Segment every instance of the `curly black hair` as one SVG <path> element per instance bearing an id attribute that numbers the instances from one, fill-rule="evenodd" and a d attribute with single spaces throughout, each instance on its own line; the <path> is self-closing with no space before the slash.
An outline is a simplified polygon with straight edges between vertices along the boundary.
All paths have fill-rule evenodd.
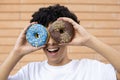
<path id="1" fill-rule="evenodd" d="M 60 4 L 57 4 L 52 6 L 46 7 L 41 8 L 32 15 L 32 20 L 31 18 L 30 23 L 34 22 L 38 22 L 38 24 L 41 24 L 45 26 L 46 28 L 49 24 L 50 23 L 51 23 L 55 21 L 56 20 L 58 19 L 56 18 L 63 17 L 67 17 L 72 19 L 76 22 L 79 23 L 79 22 L 76 15 L 70 11 L 69 10 L 67 7 L 59 5 Z"/>

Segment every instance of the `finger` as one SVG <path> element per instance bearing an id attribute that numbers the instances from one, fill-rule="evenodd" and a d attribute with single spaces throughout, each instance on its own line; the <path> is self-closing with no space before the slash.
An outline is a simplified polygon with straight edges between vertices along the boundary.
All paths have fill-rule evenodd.
<path id="1" fill-rule="evenodd" d="M 20 34 L 19 37 L 19 39 L 25 39 L 25 36 L 28 29 L 30 27 L 34 24 L 38 23 L 37 22 L 34 22 L 30 23 L 30 25 L 24 28 Z"/>
<path id="2" fill-rule="evenodd" d="M 33 23 L 29 23 L 31 24 L 23 29 L 23 34 L 26 34 L 26 32 L 30 26 L 34 25 L 32 24 L 37 24 L 39 22 L 31 22 Z"/>
<path id="3" fill-rule="evenodd" d="M 38 24 L 38 22 L 31 22 L 33 23 L 29 23 L 32 24 Z"/>
<path id="4" fill-rule="evenodd" d="M 68 45 L 68 43 L 61 43 L 57 44 L 61 46 L 62 45 Z"/>
<path id="5" fill-rule="evenodd" d="M 74 25 L 74 21 L 70 18 L 65 17 L 61 17 L 56 20 L 63 20 L 68 22 Z"/>
<path id="6" fill-rule="evenodd" d="M 41 49 L 47 46 L 45 45 L 41 45 L 43 46 L 35 47 L 31 46 L 31 50 L 34 51 L 36 51 Z"/>
<path id="7" fill-rule="evenodd" d="M 46 45 L 41 45 L 43 46 L 36 47 L 34 48 L 40 49 L 46 47 Z"/>
<path id="8" fill-rule="evenodd" d="M 30 26 L 25 27 L 21 33 L 23 35 L 25 35 L 27 30 L 28 30 L 28 28 L 33 24 L 28 25 Z"/>
<path id="9" fill-rule="evenodd" d="M 85 28 L 74 21 L 70 18 L 65 17 L 61 17 L 57 19 L 59 20 L 63 20 L 71 23 L 75 29 L 77 31 L 83 35 L 88 35 L 89 34 L 85 29 Z"/>
<path id="10" fill-rule="evenodd" d="M 75 21 L 70 18 L 65 17 L 61 17 L 56 20 L 61 20 L 71 23 L 75 29 L 78 29 L 79 28 L 79 24 L 75 22 Z"/>
<path id="11" fill-rule="evenodd" d="M 31 22 L 33 23 L 30 23 L 30 25 L 23 29 L 25 30 L 22 31 L 26 32 L 28 28 L 34 24 L 37 24 L 39 22 Z"/>
<path id="12" fill-rule="evenodd" d="M 72 46 L 82 46 L 83 44 L 83 42 L 81 41 L 77 42 L 71 42 L 67 45 Z"/>

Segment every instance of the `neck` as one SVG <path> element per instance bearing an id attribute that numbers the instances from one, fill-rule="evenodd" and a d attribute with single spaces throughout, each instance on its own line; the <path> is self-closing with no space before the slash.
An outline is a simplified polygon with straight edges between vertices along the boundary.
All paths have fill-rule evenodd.
<path id="1" fill-rule="evenodd" d="M 48 64 L 55 66 L 61 66 L 66 64 L 70 62 L 72 60 L 70 59 L 66 59 L 64 60 L 63 58 L 62 60 L 56 61 L 51 62 L 51 61 L 48 60 Z"/>

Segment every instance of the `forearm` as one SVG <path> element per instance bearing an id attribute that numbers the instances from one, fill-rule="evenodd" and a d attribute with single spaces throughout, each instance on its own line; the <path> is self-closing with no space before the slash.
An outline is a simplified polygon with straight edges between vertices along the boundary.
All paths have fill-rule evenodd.
<path id="1" fill-rule="evenodd" d="M 87 46 L 93 49 L 104 57 L 116 68 L 119 73 L 120 71 L 120 53 L 111 47 L 97 39 L 96 37 L 92 37 L 90 41 L 87 42 L 86 46 Z"/>
<path id="2" fill-rule="evenodd" d="M 13 54 L 16 53 L 12 51 L 7 58 L 3 63 L 3 64 L 0 65 L 0 79 L 3 80 L 7 80 L 8 77 L 10 73 L 19 60 L 23 57 L 21 56 L 20 56 Z"/>

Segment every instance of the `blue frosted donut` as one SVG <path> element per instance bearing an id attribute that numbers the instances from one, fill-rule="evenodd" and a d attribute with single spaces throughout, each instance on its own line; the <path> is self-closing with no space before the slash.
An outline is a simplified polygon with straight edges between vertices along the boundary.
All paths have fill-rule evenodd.
<path id="1" fill-rule="evenodd" d="M 30 26 L 26 32 L 26 38 L 27 40 L 32 46 L 37 47 L 44 45 L 47 41 L 48 35 L 48 33 L 46 29 L 43 25 L 39 24 L 34 24 Z"/>

